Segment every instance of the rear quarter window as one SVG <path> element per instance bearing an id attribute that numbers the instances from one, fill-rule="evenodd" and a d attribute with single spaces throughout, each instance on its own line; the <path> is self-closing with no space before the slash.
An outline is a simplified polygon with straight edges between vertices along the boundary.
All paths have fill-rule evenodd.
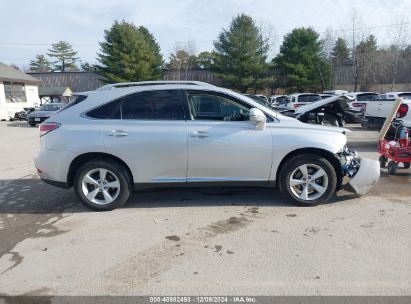
<path id="1" fill-rule="evenodd" d="M 70 102 L 65 106 L 58 111 L 57 113 L 59 113 L 73 106 L 74 106 L 87 99 L 87 95 L 76 95 L 76 98 Z"/>
<path id="2" fill-rule="evenodd" d="M 110 102 L 99 107 L 88 112 L 87 111 L 87 116 L 98 119 L 121 119 L 120 104 L 120 100 L 117 100 Z"/>

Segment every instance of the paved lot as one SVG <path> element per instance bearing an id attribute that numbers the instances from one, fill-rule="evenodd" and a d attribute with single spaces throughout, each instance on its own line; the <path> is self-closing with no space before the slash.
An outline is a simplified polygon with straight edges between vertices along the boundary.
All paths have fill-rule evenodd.
<path id="1" fill-rule="evenodd" d="M 205 188 L 194 190 L 160 190 L 135 193 L 126 207 L 110 212 L 99 213 L 90 211 L 78 203 L 72 191 L 61 190 L 42 183 L 36 176 L 32 160 L 38 148 L 38 129 L 28 127 L 24 124 L 1 122 L 0 130 L 0 294 L 19 295 L 105 295 L 110 294 L 133 295 L 239 295 L 411 295 L 411 170 L 403 170 L 396 176 L 389 177 L 384 171 L 380 182 L 369 195 L 358 198 L 343 192 L 334 198 L 332 203 L 312 208 L 301 208 L 290 206 L 274 190 L 253 188 Z M 355 132 L 350 135 L 352 146 L 358 147 L 361 154 L 376 158 L 374 132 L 364 132 L 354 128 Z"/>

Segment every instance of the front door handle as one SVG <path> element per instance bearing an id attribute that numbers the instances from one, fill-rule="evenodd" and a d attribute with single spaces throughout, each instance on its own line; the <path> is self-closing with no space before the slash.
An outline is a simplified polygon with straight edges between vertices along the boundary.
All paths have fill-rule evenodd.
<path id="1" fill-rule="evenodd" d="M 209 136 L 208 132 L 204 131 L 194 131 L 196 132 L 192 132 L 190 135 L 190 137 L 204 138 L 209 137 Z"/>
<path id="2" fill-rule="evenodd" d="M 123 137 L 128 136 L 128 133 L 126 131 L 122 130 L 112 130 L 107 133 L 108 136 L 115 137 Z"/>

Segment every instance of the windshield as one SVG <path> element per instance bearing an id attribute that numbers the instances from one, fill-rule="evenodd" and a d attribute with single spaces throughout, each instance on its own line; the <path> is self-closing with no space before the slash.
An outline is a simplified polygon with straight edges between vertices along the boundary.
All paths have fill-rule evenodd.
<path id="1" fill-rule="evenodd" d="M 38 110 L 39 111 L 57 111 L 61 109 L 61 105 L 59 104 L 45 104 L 41 106 L 40 106 Z"/>

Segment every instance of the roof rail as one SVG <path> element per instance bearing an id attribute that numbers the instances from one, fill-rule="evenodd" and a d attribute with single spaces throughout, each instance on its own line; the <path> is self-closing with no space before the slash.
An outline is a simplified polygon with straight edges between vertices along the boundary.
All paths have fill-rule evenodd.
<path id="1" fill-rule="evenodd" d="M 195 81 L 144 81 L 142 82 L 127 82 L 119 83 L 107 84 L 95 90 L 99 91 L 110 90 L 118 88 L 124 88 L 138 86 L 142 86 L 163 85 L 193 85 L 210 86 L 214 86 L 210 84 L 205 82 Z"/>

